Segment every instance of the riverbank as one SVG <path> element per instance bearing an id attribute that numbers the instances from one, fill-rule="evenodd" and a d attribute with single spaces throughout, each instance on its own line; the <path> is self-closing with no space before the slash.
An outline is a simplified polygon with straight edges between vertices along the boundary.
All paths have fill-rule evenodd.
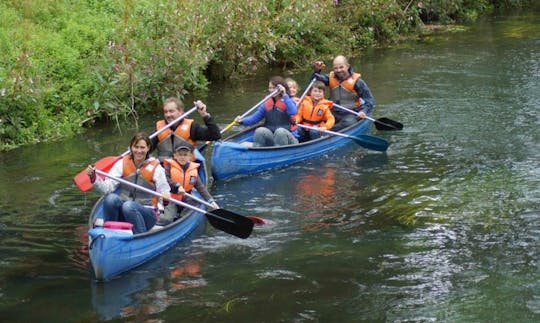
<path id="1" fill-rule="evenodd" d="M 215 80 L 232 79 L 255 73 L 265 66 L 281 66 L 291 69 L 308 64 L 316 58 L 330 58 L 337 53 L 356 52 L 369 47 L 392 45 L 404 39 L 424 34 L 430 23 L 449 24 L 462 21 L 469 22 L 492 12 L 507 2 L 482 0 L 467 4 L 460 0 L 451 0 L 445 8 L 437 2 L 389 1 L 290 1 L 234 0 L 223 2 L 208 1 L 180 2 L 142 0 L 135 2 L 128 0 L 73 3 L 67 0 L 34 2 L 26 1 L 0 4 L 0 18 L 3 22 L 0 31 L 1 42 L 0 61 L 7 62 L 0 70 L 0 150 L 7 150 L 32 143 L 54 141 L 79 133 L 99 122 L 137 122 L 138 116 L 157 108 L 163 98 L 173 95 L 182 98 L 188 94 L 205 93 L 209 83 Z M 533 2 L 525 0 L 515 0 L 509 5 L 520 8 Z"/>

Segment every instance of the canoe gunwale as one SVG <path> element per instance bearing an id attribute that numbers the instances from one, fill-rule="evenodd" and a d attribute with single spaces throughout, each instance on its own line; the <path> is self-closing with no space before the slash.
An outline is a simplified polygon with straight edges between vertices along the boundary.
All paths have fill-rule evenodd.
<path id="1" fill-rule="evenodd" d="M 245 147 L 249 150 L 275 150 L 288 149 L 294 147 L 298 147 L 312 145 L 316 144 L 333 136 L 331 135 L 324 135 L 316 139 L 303 142 L 295 144 L 279 146 L 253 147 Z M 247 134 L 264 125 L 265 124 L 259 123 L 242 130 L 223 139 L 218 141 L 220 143 L 235 143 L 240 144 L 232 139 L 234 139 Z M 353 128 L 360 127 L 364 122 L 371 123 L 371 121 L 364 119 L 341 130 L 340 133 L 346 133 Z"/>
<path id="2" fill-rule="evenodd" d="M 324 135 L 317 139 L 290 145 L 262 147 L 251 147 L 241 144 L 241 142 L 248 141 L 253 137 L 254 129 L 261 125 L 255 125 L 215 143 L 212 152 L 211 169 L 214 180 L 224 180 L 241 176 L 252 175 L 264 171 L 285 167 L 339 148 L 347 144 L 351 139 L 340 136 L 332 135 Z M 341 133 L 352 135 L 364 134 L 368 132 L 372 121 L 364 119 L 346 128 L 342 129 Z"/>
<path id="3" fill-rule="evenodd" d="M 116 230 L 109 229 L 94 225 L 96 218 L 103 218 L 103 209 L 102 205 L 104 194 L 95 203 L 89 216 L 88 225 L 88 242 L 90 261 L 95 277 L 99 281 L 108 281 L 152 260 L 178 243 L 189 238 L 192 233 L 203 227 L 206 218 L 204 214 L 191 209 L 183 210 L 182 217 L 163 227 L 137 234 L 120 233 Z M 206 175 L 206 163 L 203 157 L 200 161 L 203 166 L 198 169 Z M 198 209 L 206 209 L 205 205 L 197 204 Z M 204 182 L 208 182 L 208 176 L 205 176 Z"/>

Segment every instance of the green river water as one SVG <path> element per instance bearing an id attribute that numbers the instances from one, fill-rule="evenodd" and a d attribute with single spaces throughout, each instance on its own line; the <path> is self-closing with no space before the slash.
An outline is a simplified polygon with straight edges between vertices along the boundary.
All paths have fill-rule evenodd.
<path id="1" fill-rule="evenodd" d="M 0 154 L 0 322 L 91 322 L 100 320 L 178 322 L 540 322 L 540 14 L 534 12 L 487 19 L 462 32 L 437 35 L 395 48 L 364 51 L 353 64 L 369 85 L 377 101 L 374 117 L 387 117 L 405 124 L 401 132 L 372 132 L 392 143 L 386 154 L 366 150 L 354 144 L 333 153 L 291 167 L 214 184 L 210 190 L 221 206 L 242 214 L 254 214 L 272 222 L 256 229 L 249 239 L 241 240 L 209 227 L 147 264 L 105 284 L 93 282 L 87 255 L 87 217 L 99 194 L 78 192 L 72 177 L 95 159 L 124 152 L 133 129 L 119 133 L 113 125 L 91 130 L 84 136 L 55 143 L 35 145 Z M 269 76 L 283 71 L 270 71 L 236 84 L 214 84 L 206 102 L 222 127 L 264 97 Z M 309 77 L 309 70 L 293 76 L 305 87 Z M 140 123 L 149 130 L 160 112 L 146 118 Z"/>

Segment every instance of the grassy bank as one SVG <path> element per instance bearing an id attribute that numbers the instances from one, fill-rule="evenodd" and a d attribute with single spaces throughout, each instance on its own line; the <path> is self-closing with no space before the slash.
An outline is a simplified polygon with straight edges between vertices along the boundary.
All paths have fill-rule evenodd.
<path id="1" fill-rule="evenodd" d="M 138 115 L 154 108 L 164 97 L 175 95 L 181 98 L 190 92 L 204 92 L 210 80 L 233 78 L 255 72 L 262 66 L 277 65 L 293 68 L 306 65 L 316 58 L 327 58 L 339 53 L 354 53 L 365 47 L 385 45 L 397 42 L 402 38 L 424 33 L 424 24 L 436 22 L 446 24 L 472 21 L 499 8 L 520 7 L 533 2 L 525 0 L 486 1 L 445 0 L 414 1 L 406 0 L 392 1 L 380 0 L 364 1 L 258 0 L 202 1 L 130 0 L 22 0 L 0 2 L 0 142 L 0 151 L 31 143 L 54 140 L 79 133 L 96 122 L 107 120 L 136 122 Z"/>

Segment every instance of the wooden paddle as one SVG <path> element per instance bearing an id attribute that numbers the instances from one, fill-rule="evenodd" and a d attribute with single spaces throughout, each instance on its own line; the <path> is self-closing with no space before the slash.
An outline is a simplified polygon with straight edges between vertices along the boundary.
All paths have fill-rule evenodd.
<path id="1" fill-rule="evenodd" d="M 178 205 L 189 208 L 200 213 L 204 213 L 212 226 L 217 229 L 233 235 L 243 239 L 249 237 L 253 229 L 254 223 L 252 220 L 239 214 L 223 209 L 216 209 L 209 211 L 204 210 L 197 207 L 170 197 L 169 201 Z M 96 168 L 96 173 L 103 176 L 132 187 L 136 189 L 158 197 L 163 198 L 163 195 L 155 191 L 133 183 L 121 178 L 113 176 Z"/>
<path id="2" fill-rule="evenodd" d="M 192 194 L 185 192 L 183 193 L 182 193 L 200 203 L 204 204 L 209 207 L 211 208 L 213 207 L 212 204 L 204 200 L 197 197 Z M 264 219 L 256 216 L 250 215 L 244 217 L 248 218 L 253 221 L 254 224 L 261 225 L 265 224 L 266 222 Z"/>
<path id="3" fill-rule="evenodd" d="M 403 124 L 399 122 L 392 120 L 388 118 L 381 118 L 375 119 L 368 116 L 366 116 L 366 119 L 373 121 L 375 123 L 375 127 L 379 130 L 402 130 L 403 128 Z M 355 111 L 334 103 L 333 106 L 354 114 L 355 114 L 359 113 Z"/>
<path id="4" fill-rule="evenodd" d="M 131 151 L 129 149 L 119 156 L 108 156 L 103 158 L 99 160 L 94 163 L 94 168 L 108 172 L 114 163 L 126 155 Z M 80 172 L 74 177 L 74 181 L 77 186 L 81 191 L 85 192 L 90 190 L 93 186 L 88 177 L 86 173 L 86 168 Z M 157 137 L 161 133 L 196 110 L 198 108 L 194 107 L 169 123 L 164 127 L 150 135 L 150 139 Z"/>
<path id="5" fill-rule="evenodd" d="M 298 124 L 298 126 L 304 128 L 314 130 L 333 135 L 341 136 L 347 138 L 352 139 L 356 143 L 365 148 L 378 151 L 386 151 L 389 145 L 389 143 L 384 139 L 376 136 L 366 135 L 354 136 L 338 132 L 328 130 L 324 130 L 320 128 L 316 127 L 307 126 L 302 124 Z"/>

